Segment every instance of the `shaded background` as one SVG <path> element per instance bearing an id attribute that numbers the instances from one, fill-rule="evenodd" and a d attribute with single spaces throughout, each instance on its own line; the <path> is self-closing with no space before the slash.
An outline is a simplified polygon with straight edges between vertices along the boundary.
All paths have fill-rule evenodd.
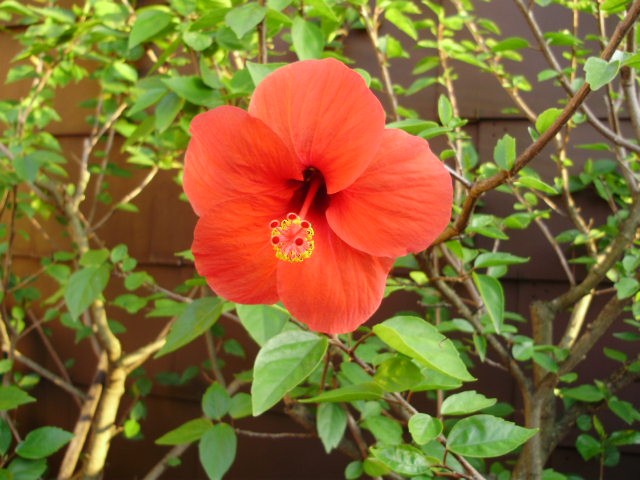
<path id="1" fill-rule="evenodd" d="M 172 287 L 191 277 L 194 268 L 174 255 L 189 248 L 196 218 L 188 204 L 177 199 L 181 191 L 174 178 L 175 172 L 161 171 L 147 189 L 134 201 L 141 213 L 117 212 L 100 232 L 109 247 L 125 242 L 141 267 L 154 275 L 161 286 Z M 112 443 L 105 479 L 139 479 L 170 449 L 154 445 L 154 439 L 190 419 L 201 416 L 200 398 L 209 381 L 199 376 L 186 385 L 177 389 L 156 384 L 147 399 L 148 417 L 141 422 L 144 440 L 132 441 L 119 436 Z M 268 439 L 240 436 L 237 457 L 227 479 L 339 479 L 350 460 L 338 452 L 327 456 L 318 438 Z M 502 112 L 512 104 L 493 76 L 455 62 L 459 76 L 455 83 L 462 117 L 471 120 L 466 129 L 475 142 L 480 159 L 492 159 L 495 142 L 507 132 L 518 140 L 519 150 L 529 143 L 526 118 Z M 524 231 L 513 231 L 506 249 L 515 254 L 533 258 L 531 263 L 511 267 L 503 282 L 508 309 L 527 316 L 531 300 L 553 297 L 566 289 L 566 280 L 557 259 L 539 231 L 532 227 Z M 50 131 L 57 136 L 66 152 L 79 158 L 84 137 L 91 131 L 84 118 L 91 113 L 78 104 L 98 94 L 97 84 L 86 80 L 59 90 L 54 104 L 63 121 L 51 124 Z M 37 405 L 20 408 L 17 424 L 24 431 L 46 424 L 72 430 L 77 416 L 77 406 L 66 393 L 42 379 L 35 391 Z M 84 388 L 91 383 L 96 363 L 88 342 L 76 343 L 72 332 L 59 325 L 52 325 L 52 342 L 65 359 L 76 359 L 70 372 L 74 383 Z M 39 269 L 41 257 L 66 248 L 68 241 L 63 235 L 47 240 L 31 225 L 20 225 L 31 231 L 30 239 L 21 239 L 16 246 L 15 268 L 22 275 Z M 536 112 L 554 106 L 562 92 L 550 82 L 537 83 L 536 74 L 545 67 L 541 54 L 526 50 L 523 63 L 510 63 L 512 71 L 526 75 L 535 91 L 524 96 Z M 521 408 L 517 389 L 506 372 L 482 365 L 472 371 L 479 381 L 467 387 Z M 519 12 L 511 2 L 502 0 L 488 4 L 477 2 L 477 14 L 491 18 L 503 29 L 503 37 L 522 36 L 534 43 Z M 124 349 L 132 349 L 154 338 L 166 321 L 111 310 L 111 314 L 128 328 L 122 338 Z M 574 435 L 564 439 L 547 465 L 561 472 L 578 473 L 588 479 L 597 478 L 597 459 L 584 463 L 573 447 Z M 150 361 L 144 366 L 151 375 L 164 371 L 183 372 L 189 365 L 199 365 L 207 358 L 204 342 L 201 338 L 177 354 Z M 578 368 L 581 383 L 604 376 L 618 365 L 601 353 L 604 345 L 629 352 L 633 346 L 612 337 L 610 332 L 593 350 L 591 357 Z M 251 418 L 235 421 L 235 427 L 260 432 L 303 432 L 278 407 L 256 419 Z M 379 72 L 366 32 L 353 31 L 346 41 L 345 54 L 376 76 Z M 443 90 L 436 85 L 401 100 L 403 106 L 417 110 L 424 119 L 437 119 L 437 99 Z M 636 449 L 624 448 L 620 466 L 606 470 L 606 478 L 640 479 L 640 455 Z M 206 479 L 197 459 L 197 448 L 192 446 L 182 458 L 182 466 L 166 471 L 164 479 Z M 21 27 L 7 24 L 7 30 L 0 32 L 0 81 L 4 81 L 11 60 L 20 48 L 12 37 Z M 413 79 L 410 71 L 423 53 L 407 44 L 411 58 L 392 60 L 392 81 L 408 88 Z M 543 30 L 556 30 L 571 24 L 570 12 L 553 6 L 535 11 Z M 598 224 L 604 220 L 608 212 L 593 191 L 576 195 L 585 215 Z M 416 299 L 406 294 L 391 295 L 373 321 L 384 319 L 394 310 L 419 308 Z M 502 216 L 512 212 L 512 198 L 491 191 L 479 208 Z M 32 334 L 20 349 L 49 369 L 56 370 L 43 344 Z M 258 349 L 237 324 L 221 320 L 229 336 L 239 339 L 250 360 Z M 534 167 L 548 180 L 556 172 L 548 148 L 535 160 Z M 24 82 L 1 86 L 0 100 L 20 98 L 29 87 Z M 111 186 L 113 198 L 120 198 L 146 174 L 142 172 Z M 574 143 L 603 141 L 589 126 L 581 126 L 574 133 Z M 553 213 L 549 225 L 554 234 L 571 227 L 569 221 Z M 636 384 L 619 393 L 620 397 L 631 401 L 640 398 L 640 386 Z M 608 430 L 625 428 L 621 421 L 612 415 L 601 412 Z M 604 105 L 594 94 L 589 103 L 593 110 L 606 120 Z M 233 372 L 252 367 L 250 361 L 234 360 L 226 369 Z M 586 159 L 590 152 L 578 149 L 568 153 L 577 164 Z M 120 278 L 111 279 L 108 290 L 114 295 L 123 291 Z M 431 144 L 436 153 L 444 148 L 443 143 L 435 140 Z M 132 402 L 124 400 L 124 409 Z"/>

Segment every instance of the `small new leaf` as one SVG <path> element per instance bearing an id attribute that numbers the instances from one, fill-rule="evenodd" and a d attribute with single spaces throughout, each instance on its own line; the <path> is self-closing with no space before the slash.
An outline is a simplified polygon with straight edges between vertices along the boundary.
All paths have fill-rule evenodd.
<path id="1" fill-rule="evenodd" d="M 510 170 L 514 165 L 516 157 L 516 142 L 515 138 L 507 134 L 505 134 L 497 143 L 494 149 L 494 161 L 502 170 Z"/>
<path id="2" fill-rule="evenodd" d="M 620 68 L 621 62 L 617 60 L 614 60 L 610 62 L 597 57 L 589 57 L 585 63 L 584 68 L 586 75 L 586 80 L 593 91 L 597 90 L 609 83 L 616 77 Z"/>

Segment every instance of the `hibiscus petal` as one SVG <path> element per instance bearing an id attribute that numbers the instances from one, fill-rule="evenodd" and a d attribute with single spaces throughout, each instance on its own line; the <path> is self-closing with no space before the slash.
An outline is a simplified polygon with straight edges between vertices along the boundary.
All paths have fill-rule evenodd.
<path id="1" fill-rule="evenodd" d="M 423 250 L 429 246 L 447 225 L 450 219 L 453 193 L 451 177 L 443 165 L 431 151 L 426 141 L 397 129 L 389 129 L 384 132 L 381 146 L 372 164 L 349 188 L 331 196 L 330 203 L 326 211 L 326 217 L 333 231 L 343 240 L 353 247 L 373 255 L 395 257 Z"/>
<path id="2" fill-rule="evenodd" d="M 250 193 L 275 192 L 285 187 L 290 179 L 302 180 L 302 168 L 290 151 L 274 132 L 260 120 L 252 117 L 245 111 L 235 107 L 223 106 L 196 116 L 191 123 L 192 138 L 189 144 L 186 155 L 183 181 L 184 189 L 196 213 L 201 216 L 211 207 L 228 199 Z"/>
<path id="3" fill-rule="evenodd" d="M 263 120 L 279 135 L 305 166 L 317 168 L 324 176 L 328 193 L 338 192 L 350 185 L 369 165 L 378 147 L 385 122 L 385 114 L 380 102 L 368 88 L 360 75 L 335 59 L 298 61 L 279 69 L 265 78 L 255 90 L 249 108 L 251 114 Z"/>
<path id="4" fill-rule="evenodd" d="M 235 302 L 249 304 L 271 304 L 278 301 L 276 282 L 276 267 L 280 261 L 275 256 L 271 243 L 270 221 L 284 216 L 287 212 L 287 206 L 292 192 L 285 192 L 279 195 L 246 196 L 220 203 L 211 208 L 199 219 L 195 229 L 192 248 L 197 271 L 206 278 L 209 285 L 218 295 Z"/>
<path id="5" fill-rule="evenodd" d="M 300 263 L 281 262 L 278 266 L 277 279 L 277 286 L 280 299 L 293 316 L 306 324 L 313 330 L 326 333 L 335 334 L 350 332 L 369 319 L 379 306 L 383 297 L 387 275 L 394 261 L 388 258 L 374 257 L 354 249 L 342 241 L 332 233 L 325 220 L 319 216 L 309 216 L 315 232 L 315 247 L 311 257 Z"/>

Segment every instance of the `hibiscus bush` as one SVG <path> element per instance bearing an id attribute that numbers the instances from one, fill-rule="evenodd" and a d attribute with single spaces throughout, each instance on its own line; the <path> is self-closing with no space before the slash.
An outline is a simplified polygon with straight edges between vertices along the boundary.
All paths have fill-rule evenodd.
<path id="1" fill-rule="evenodd" d="M 344 458 L 344 478 L 580 479 L 548 465 L 557 446 L 571 444 L 599 477 L 625 461 L 624 452 L 640 443 L 638 399 L 629 393 L 640 376 L 640 186 L 640 102 L 637 89 L 640 0 L 453 0 L 449 2 L 386 0 L 169 0 L 164 2 L 5 0 L 0 1 L 1 33 L 15 48 L 0 101 L 0 256 L 1 297 L 0 479 L 109 478 L 115 442 L 136 446 L 161 419 L 147 415 L 150 396 L 157 391 L 197 392 L 202 414 L 150 438 L 166 450 L 147 473 L 130 466 L 132 478 L 174 478 L 184 452 L 197 449 L 203 479 L 229 477 L 245 436 L 277 443 L 281 437 L 309 436 Z M 168 201 L 195 215 L 168 219 L 172 226 L 161 233 L 175 250 L 175 264 L 183 267 L 173 277 L 136 258 L 135 240 L 154 236 L 138 230 L 142 216 L 167 217 L 156 205 Z M 477 115 L 465 103 L 482 96 L 499 106 L 512 131 L 479 129 Z M 515 288 L 515 280 L 539 268 L 554 269 L 564 278 L 548 288 Z M 277 412 L 290 417 L 284 432 L 252 431 L 251 417 Z M 76 423 L 33 424 L 34 412 L 72 408 Z M 171 364 L 196 352 L 199 358 L 184 370 L 172 371 Z M 193 246 L 170 243 L 184 225 Z M 503 398 L 497 386 L 511 381 L 515 395 Z M 61 390 L 61 397 L 43 395 L 43 383 Z M 80 380 L 79 367 L 90 367 L 94 378 Z M 512 34 L 514 18 L 527 29 Z"/>

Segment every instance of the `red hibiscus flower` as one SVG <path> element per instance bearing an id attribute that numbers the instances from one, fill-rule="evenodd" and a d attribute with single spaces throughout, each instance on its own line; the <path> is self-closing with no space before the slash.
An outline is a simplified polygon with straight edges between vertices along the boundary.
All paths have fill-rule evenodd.
<path id="1" fill-rule="evenodd" d="M 351 332 L 368 319 L 381 304 L 387 275 L 396 257 L 425 249 L 449 223 L 452 201 L 452 178 L 430 150 L 427 141 L 395 129 L 385 129 L 384 109 L 359 75 L 335 59 L 301 61 L 281 68 L 266 77 L 256 89 L 247 111 L 226 105 L 196 116 L 191 125 L 192 138 L 185 158 L 184 189 L 199 218 L 192 246 L 196 267 L 216 293 L 232 301 L 245 304 L 272 304 L 280 300 L 293 316 L 319 332 L 340 333 Z"/>

